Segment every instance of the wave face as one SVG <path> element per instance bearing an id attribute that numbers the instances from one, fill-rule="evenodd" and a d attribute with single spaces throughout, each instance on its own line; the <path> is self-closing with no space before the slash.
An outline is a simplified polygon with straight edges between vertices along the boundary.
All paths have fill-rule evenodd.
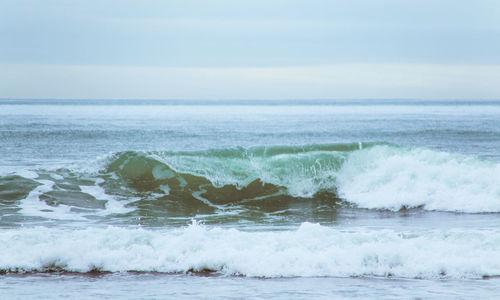
<path id="1" fill-rule="evenodd" d="M 349 154 L 360 148 L 359 143 L 351 144 L 314 145 L 298 147 L 263 147 L 214 150 L 195 152 L 128 152 L 118 153 L 110 157 L 105 172 L 117 174 L 119 178 L 123 179 L 131 186 L 139 190 L 152 190 L 172 195 L 186 192 L 191 193 L 197 191 L 209 197 L 211 202 L 233 202 L 243 198 L 247 199 L 279 193 L 283 193 L 293 197 L 310 198 L 321 191 L 335 191 L 335 176 L 342 166 Z"/>
<path id="2" fill-rule="evenodd" d="M 385 143 L 351 143 L 318 145 L 241 148 L 186 152 L 153 151 L 149 152 L 118 152 L 83 167 L 27 171 L 0 177 L 0 198 L 2 206 L 14 210 L 19 203 L 23 212 L 41 216 L 66 211 L 88 213 L 105 210 L 111 213 L 125 213 L 135 209 L 141 216 L 192 216 L 230 208 L 255 209 L 262 211 L 276 211 L 289 208 L 292 203 L 305 205 L 337 207 L 342 206 L 394 211 L 416 208 L 428 210 L 474 213 L 500 213 L 500 164 L 472 157 L 420 148 L 411 149 Z M 39 202 L 46 203 L 42 208 Z"/>
<path id="3" fill-rule="evenodd" d="M 112 227 L 71 230 L 52 228 L 23 228 L 0 231 L 0 242 L 3 246 L 0 267 L 3 272 L 52 272 L 56 271 L 83 272 L 108 271 L 113 272 L 134 271 L 178 273 L 193 272 L 217 272 L 221 274 L 266 277 L 316 276 L 390 276 L 408 278 L 477 278 L 500 275 L 500 232 L 496 230 L 470 230 L 464 229 L 452 231 L 426 230 L 415 232 L 400 232 L 392 230 L 359 229 L 353 228 L 341 230 L 304 222 L 297 230 L 285 231 L 249 232 L 215 227 L 209 228 L 195 223 L 187 227 L 167 230 L 153 230 Z"/>

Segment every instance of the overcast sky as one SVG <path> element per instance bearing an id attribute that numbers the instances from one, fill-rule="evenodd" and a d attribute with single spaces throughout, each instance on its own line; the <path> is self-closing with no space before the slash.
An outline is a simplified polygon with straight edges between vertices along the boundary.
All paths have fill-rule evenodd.
<path id="1" fill-rule="evenodd" d="M 500 0 L 352 0 L 252 1 L 225 0 L 117 1 L 77 0 L 0 0 L 0 98 L 113 98 L 176 99 L 244 99 L 407 98 L 500 98 Z"/>

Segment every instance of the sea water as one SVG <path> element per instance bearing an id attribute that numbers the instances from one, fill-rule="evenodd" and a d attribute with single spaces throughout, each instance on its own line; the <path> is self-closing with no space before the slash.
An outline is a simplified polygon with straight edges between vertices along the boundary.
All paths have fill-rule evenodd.
<path id="1" fill-rule="evenodd" d="M 1 299 L 42 298 L 285 298 L 369 298 L 493 298 L 500 293 L 500 107 L 499 101 L 420 101 L 414 100 L 256 101 L 20 100 L 5 99 L 0 101 L 0 295 Z"/>

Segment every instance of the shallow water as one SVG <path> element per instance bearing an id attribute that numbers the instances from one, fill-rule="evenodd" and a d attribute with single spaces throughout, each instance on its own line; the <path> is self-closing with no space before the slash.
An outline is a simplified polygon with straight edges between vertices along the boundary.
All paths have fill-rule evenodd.
<path id="1" fill-rule="evenodd" d="M 87 299 L 138 299 L 178 298 L 191 299 L 345 299 L 494 299 L 498 294 L 498 280 L 435 280 L 413 279 L 375 278 L 300 277 L 290 278 L 258 278 L 160 274 L 125 274 L 120 273 L 94 276 L 75 274 L 67 274 L 7 275 L 0 282 L 0 296 L 4 299 L 25 299 L 36 295 L 37 299 L 66 299 L 70 298 Z"/>
<path id="2" fill-rule="evenodd" d="M 155 298 L 161 297 L 272 298 L 399 298 L 490 298 L 500 285 L 500 153 L 500 101 L 406 101 L 228 102 L 122 101 L 0 100 L 0 199 L 1 281 L 3 298 L 76 297 L 104 297 Z"/>

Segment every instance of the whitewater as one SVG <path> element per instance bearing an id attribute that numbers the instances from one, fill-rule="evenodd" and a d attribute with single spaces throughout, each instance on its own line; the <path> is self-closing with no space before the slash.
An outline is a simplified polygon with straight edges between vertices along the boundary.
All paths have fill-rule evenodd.
<path id="1" fill-rule="evenodd" d="M 405 288 L 412 297 L 455 298 L 458 294 L 481 299 L 495 296 L 500 280 L 500 101 L 413 101 L 394 100 L 326 101 L 270 101 L 222 102 L 47 100 L 5 100 L 0 102 L 0 297 L 22 294 L 28 297 L 42 296 L 52 298 L 81 296 L 63 290 L 87 290 L 90 298 L 103 296 L 103 290 L 122 298 L 205 297 L 209 286 L 220 298 L 240 297 L 278 298 L 290 295 L 295 298 L 378 298 L 398 298 L 398 290 Z M 131 281 L 144 289 L 130 291 L 125 288 Z M 44 291 L 58 282 L 63 286 L 49 294 Z M 168 293 L 160 287 L 166 282 L 170 288 Z"/>

